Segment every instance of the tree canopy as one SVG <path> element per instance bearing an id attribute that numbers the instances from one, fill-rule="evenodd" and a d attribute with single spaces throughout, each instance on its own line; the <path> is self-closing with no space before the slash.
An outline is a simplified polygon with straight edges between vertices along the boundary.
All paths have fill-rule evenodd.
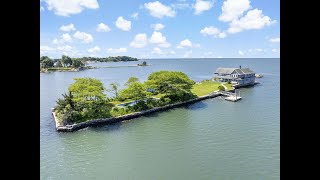
<path id="1" fill-rule="evenodd" d="M 89 119 L 99 118 L 110 117 L 110 112 L 112 105 L 107 102 L 106 96 L 104 93 L 105 89 L 101 81 L 91 78 L 75 78 L 75 82 L 68 87 L 68 93 L 64 94 L 62 99 L 58 99 L 56 109 L 58 115 L 64 124 L 79 122 Z"/>
<path id="2" fill-rule="evenodd" d="M 53 67 L 54 63 L 51 59 L 46 56 L 44 56 L 40 58 L 40 62 L 41 68 L 48 68 Z"/>
<path id="3" fill-rule="evenodd" d="M 68 67 L 72 65 L 72 59 L 70 57 L 63 55 L 61 59 L 61 63 L 65 66 Z"/>
<path id="4" fill-rule="evenodd" d="M 125 84 L 127 86 L 128 86 L 132 83 L 134 82 L 138 82 L 140 80 L 136 77 L 130 77 Z"/>
<path id="5" fill-rule="evenodd" d="M 172 71 L 157 71 L 159 72 L 154 72 L 150 74 L 146 83 L 146 85 L 150 87 L 155 89 L 159 93 L 163 93 L 170 94 L 176 92 L 177 90 L 181 90 L 190 91 L 192 87 L 192 86 L 195 82 L 189 78 L 186 74 L 182 72 Z"/>
<path id="6" fill-rule="evenodd" d="M 75 82 L 69 86 L 68 90 L 72 93 L 76 101 L 97 101 L 102 100 L 107 96 L 103 93 L 105 89 L 101 81 L 96 79 L 90 78 L 75 78 L 76 82 Z"/>
<path id="7" fill-rule="evenodd" d="M 146 89 L 143 83 L 137 82 L 133 82 L 125 89 L 120 92 L 121 97 L 128 99 L 134 99 L 136 101 L 140 100 L 146 97 Z"/>

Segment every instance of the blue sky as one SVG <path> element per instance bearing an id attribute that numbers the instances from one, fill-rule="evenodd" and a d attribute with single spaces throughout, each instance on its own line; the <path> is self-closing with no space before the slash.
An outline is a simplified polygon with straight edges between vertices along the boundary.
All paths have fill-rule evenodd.
<path id="1" fill-rule="evenodd" d="M 40 0 L 40 55 L 46 55 L 53 58 L 57 58 L 64 54 L 73 57 L 91 56 L 98 57 L 125 55 L 140 58 L 181 58 L 185 57 L 196 58 L 233 58 L 280 57 L 280 0 L 170 0 L 119 0 L 115 1 L 107 0 Z"/>

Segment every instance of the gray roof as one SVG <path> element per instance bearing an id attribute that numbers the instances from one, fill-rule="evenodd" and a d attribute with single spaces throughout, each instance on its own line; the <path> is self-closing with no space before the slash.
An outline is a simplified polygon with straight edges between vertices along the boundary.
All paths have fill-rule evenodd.
<path id="1" fill-rule="evenodd" d="M 216 71 L 215 73 L 220 74 L 230 74 L 235 70 L 238 68 L 223 68 L 219 67 Z"/>
<path id="2" fill-rule="evenodd" d="M 239 74 L 247 74 L 256 73 L 248 68 L 223 68 L 219 67 L 215 72 L 215 74 L 230 74 L 234 72 L 234 71 L 238 73 Z"/>

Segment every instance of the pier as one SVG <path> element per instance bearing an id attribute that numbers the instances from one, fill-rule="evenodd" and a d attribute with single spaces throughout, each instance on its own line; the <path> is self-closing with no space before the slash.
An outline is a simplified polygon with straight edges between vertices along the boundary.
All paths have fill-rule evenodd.
<path id="1" fill-rule="evenodd" d="M 236 89 L 235 88 L 235 92 L 234 93 L 225 91 L 220 92 L 221 95 L 226 96 L 227 96 L 225 99 L 225 100 L 235 102 L 242 99 L 240 95 L 240 91 Z"/>

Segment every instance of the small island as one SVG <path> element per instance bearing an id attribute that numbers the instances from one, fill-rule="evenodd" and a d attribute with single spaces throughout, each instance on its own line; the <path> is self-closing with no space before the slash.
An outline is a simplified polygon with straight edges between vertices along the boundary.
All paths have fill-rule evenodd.
<path id="1" fill-rule="evenodd" d="M 63 94 L 63 98 L 57 99 L 57 105 L 51 110 L 56 123 L 56 127 L 58 131 L 64 131 L 68 132 L 91 126 L 113 123 L 131 119 L 156 112 L 162 111 L 181 106 L 197 102 L 206 99 L 228 94 L 230 91 L 234 91 L 237 86 L 241 87 L 256 84 L 254 80 L 254 76 L 248 75 L 244 76 L 244 74 L 254 74 L 254 72 L 248 69 L 226 68 L 219 68 L 211 79 L 196 82 L 190 79 L 185 73 L 176 71 L 160 71 L 151 73 L 145 82 L 140 82 L 137 77 L 130 77 L 124 85 L 127 88 L 119 89 L 120 85 L 114 82 L 110 84 L 110 88 L 105 88 L 100 80 L 92 78 L 75 78 L 75 82 L 69 86 L 67 93 Z M 105 91 L 112 93 L 113 97 L 107 97 Z M 218 73 L 223 73 L 223 77 Z M 237 80 L 237 84 L 233 83 Z"/>
<path id="2" fill-rule="evenodd" d="M 140 64 L 136 64 L 139 66 L 150 66 L 149 63 L 148 65 L 146 61 L 142 61 L 144 62 Z"/>
<path id="3" fill-rule="evenodd" d="M 47 56 L 44 56 L 40 57 L 40 72 L 51 72 L 56 71 L 60 72 L 65 71 L 73 72 L 88 69 L 93 69 L 98 67 L 89 66 L 88 63 L 99 62 L 121 62 L 134 61 L 138 61 L 138 59 L 136 58 L 125 56 L 107 57 L 103 58 L 93 57 L 71 58 L 67 56 L 63 55 L 61 59 L 51 59 Z"/>

